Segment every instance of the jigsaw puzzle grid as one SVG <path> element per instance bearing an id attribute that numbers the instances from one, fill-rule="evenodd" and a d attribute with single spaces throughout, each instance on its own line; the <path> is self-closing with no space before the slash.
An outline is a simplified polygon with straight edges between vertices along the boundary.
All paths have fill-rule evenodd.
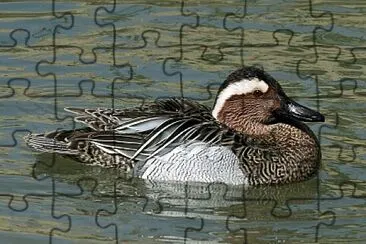
<path id="1" fill-rule="evenodd" d="M 366 3 L 359 1 L 340 2 L 334 1 L 199 1 L 123 1 L 109 0 L 92 2 L 47 0 L 30 2 L 0 2 L 0 50 L 1 54 L 0 91 L 1 114 L 0 125 L 1 180 L 0 193 L 0 239 L 2 243 L 55 243 L 60 242 L 91 243 L 112 243 L 128 241 L 159 242 L 192 242 L 203 241 L 236 243 L 359 242 L 366 242 L 365 209 L 366 128 L 364 124 L 366 113 L 365 39 L 364 28 Z M 243 65 L 259 65 L 275 77 L 290 96 L 326 115 L 326 123 L 311 126 L 321 142 L 323 158 L 322 168 L 314 178 L 306 182 L 275 187 L 261 187 L 250 189 L 238 189 L 222 184 L 151 184 L 134 179 L 128 179 L 118 170 L 84 166 L 66 159 L 47 154 L 39 156 L 26 147 L 22 138 L 27 133 L 76 128 L 73 118 L 62 109 L 67 106 L 82 107 L 106 107 L 117 108 L 142 105 L 159 97 L 181 96 L 198 100 L 209 106 L 213 102 L 218 86 L 229 72 Z"/>

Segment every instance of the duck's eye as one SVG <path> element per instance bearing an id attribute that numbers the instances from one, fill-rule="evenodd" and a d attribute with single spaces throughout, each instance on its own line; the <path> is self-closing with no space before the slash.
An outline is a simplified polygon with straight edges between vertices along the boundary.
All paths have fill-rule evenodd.
<path id="1" fill-rule="evenodd" d="M 253 92 L 254 96 L 258 97 L 264 94 L 263 93 L 263 92 L 259 90 L 256 90 Z"/>

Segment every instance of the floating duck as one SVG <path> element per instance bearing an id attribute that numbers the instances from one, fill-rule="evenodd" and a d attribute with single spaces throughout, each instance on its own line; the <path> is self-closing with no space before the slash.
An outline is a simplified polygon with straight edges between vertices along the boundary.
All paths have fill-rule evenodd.
<path id="1" fill-rule="evenodd" d="M 321 157 L 320 145 L 312 131 L 303 122 L 324 122 L 324 116 L 318 112 L 303 106 L 288 97 L 275 79 L 265 72 L 255 67 L 244 67 L 231 73 L 220 87 L 212 110 L 205 106 L 194 101 L 180 98 L 159 99 L 154 102 L 141 108 L 123 109 L 110 109 L 98 108 L 94 109 L 66 108 L 64 109 L 77 115 L 74 120 L 88 126 L 80 129 L 55 131 L 45 134 L 31 134 L 25 137 L 27 144 L 37 151 L 59 154 L 70 157 L 86 164 L 119 168 L 137 177 L 155 181 L 221 182 L 233 185 L 279 184 L 307 180 L 318 170 Z"/>

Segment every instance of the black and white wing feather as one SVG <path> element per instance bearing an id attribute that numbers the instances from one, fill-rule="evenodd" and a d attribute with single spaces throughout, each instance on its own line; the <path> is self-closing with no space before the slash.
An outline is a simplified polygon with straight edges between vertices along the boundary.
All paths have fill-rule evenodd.
<path id="1" fill-rule="evenodd" d="M 52 152 L 72 155 L 83 162 L 108 166 L 118 167 L 126 162 L 132 162 L 145 159 L 166 151 L 171 147 L 186 140 L 192 140 L 219 141 L 219 136 L 220 126 L 212 118 L 210 110 L 206 107 L 196 102 L 187 100 L 173 98 L 169 99 L 157 100 L 154 104 L 145 106 L 140 109 L 128 109 L 124 110 L 116 109 L 89 109 L 67 108 L 66 110 L 76 114 L 75 121 L 80 122 L 88 126 L 87 128 L 73 130 L 71 131 L 57 131 L 46 134 L 32 135 L 27 136 L 26 140 L 29 146 L 39 151 L 48 152 Z"/>

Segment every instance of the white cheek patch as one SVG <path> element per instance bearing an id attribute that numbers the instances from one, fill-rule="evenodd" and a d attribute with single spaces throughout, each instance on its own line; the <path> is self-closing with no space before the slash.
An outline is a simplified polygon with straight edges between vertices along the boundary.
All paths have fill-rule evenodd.
<path id="1" fill-rule="evenodd" d="M 249 80 L 245 79 L 242 80 L 231 84 L 221 91 L 217 98 L 215 106 L 212 112 L 213 117 L 217 119 L 219 113 L 223 107 L 227 99 L 228 99 L 234 95 L 243 95 L 251 93 L 255 91 L 255 90 L 259 90 L 264 93 L 268 91 L 269 87 L 267 83 L 264 82 L 264 81 L 257 78 L 254 78 Z"/>

